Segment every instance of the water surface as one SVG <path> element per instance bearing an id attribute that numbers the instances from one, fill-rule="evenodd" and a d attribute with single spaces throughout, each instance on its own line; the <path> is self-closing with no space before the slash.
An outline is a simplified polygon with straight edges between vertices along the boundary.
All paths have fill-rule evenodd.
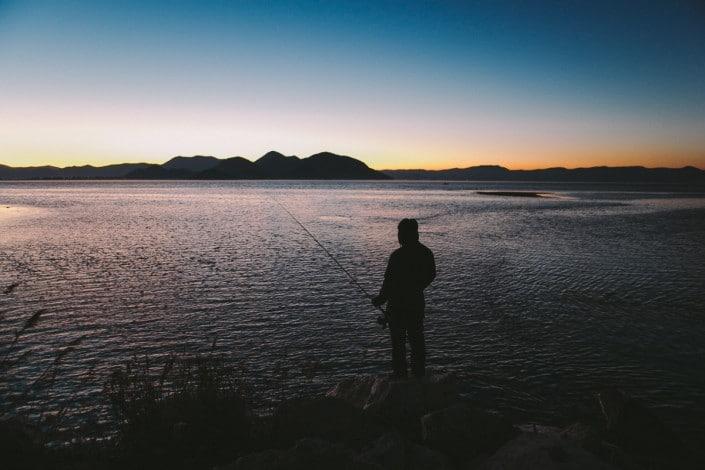
<path id="1" fill-rule="evenodd" d="M 604 386 L 618 386 L 647 402 L 666 420 L 684 433 L 702 435 L 701 424 L 705 418 L 705 322 L 705 195 L 670 191 L 657 187 L 552 184 L 404 182 L 0 182 L 0 288 L 19 281 L 14 293 L 0 296 L 0 341 L 7 346 L 19 324 L 39 308 L 47 311 L 42 321 L 22 340 L 18 353 L 28 352 L 30 360 L 12 375 L 11 388 L 2 391 L 5 398 L 37 375 L 63 344 L 85 335 L 85 339 L 62 365 L 49 407 L 68 405 L 71 414 L 87 419 L 99 415 L 101 382 L 111 367 L 134 355 L 200 351 L 215 343 L 218 351 L 231 353 L 245 363 L 259 393 L 266 394 L 278 365 L 317 364 L 313 379 L 294 372 L 287 385 L 293 389 L 321 390 L 348 375 L 387 371 L 390 340 L 374 321 L 376 314 L 369 303 L 325 254 L 275 202 L 285 204 L 371 293 L 379 288 L 387 257 L 396 246 L 396 223 L 405 216 L 419 219 L 422 242 L 435 252 L 439 276 L 427 293 L 428 366 L 459 371 L 467 378 L 463 391 L 486 406 L 531 419 L 557 419 L 591 403 L 594 392 Z M 516 198 L 475 194 L 475 190 L 514 190 L 548 192 L 554 197 Z M 38 396 L 25 405 L 30 411 L 46 407 L 46 397 Z"/>

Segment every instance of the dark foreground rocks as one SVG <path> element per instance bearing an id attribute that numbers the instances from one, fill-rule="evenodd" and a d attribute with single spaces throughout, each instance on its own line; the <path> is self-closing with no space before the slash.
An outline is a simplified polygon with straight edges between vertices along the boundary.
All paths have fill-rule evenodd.
<path id="1" fill-rule="evenodd" d="M 455 469 L 512 470 L 535 469 L 644 469 L 695 468 L 684 447 L 671 431 L 643 406 L 617 391 L 605 391 L 597 396 L 604 415 L 589 423 L 577 422 L 564 428 L 536 425 L 517 426 L 498 414 L 481 409 L 461 399 L 458 394 L 456 377 L 449 374 L 435 374 L 424 380 L 400 380 L 371 376 L 348 379 L 338 384 L 323 397 L 285 402 L 275 411 L 263 436 L 267 447 L 249 454 L 222 468 L 242 470 L 275 469 L 389 469 L 396 470 Z"/>
<path id="2" fill-rule="evenodd" d="M 457 378 L 452 374 L 432 374 L 422 380 L 409 379 L 405 380 L 393 379 L 383 376 L 371 376 L 349 379 L 340 383 L 328 392 L 327 396 L 344 401 L 364 411 L 367 415 L 375 417 L 378 421 L 395 428 L 407 437 L 417 440 L 421 435 L 421 417 L 427 413 L 447 407 L 458 401 Z"/>
<path id="3" fill-rule="evenodd" d="M 300 469 L 324 469 L 324 468 L 349 470 L 360 469 L 378 470 L 385 468 L 370 462 L 366 461 L 348 448 L 340 444 L 321 439 L 306 438 L 298 441 L 288 449 L 271 449 L 241 457 L 233 465 L 222 468 L 237 470 L 249 470 L 268 469 L 277 470 Z"/>
<path id="4" fill-rule="evenodd" d="M 449 456 L 456 465 L 461 466 L 465 463 L 476 461 L 480 458 L 490 456 L 502 445 L 518 433 L 511 423 L 499 415 L 480 410 L 466 404 L 458 404 L 429 413 L 421 418 L 423 433 L 423 444 Z"/>
<path id="5" fill-rule="evenodd" d="M 209 469 L 232 470 L 289 469 L 494 470 L 554 469 L 558 470 L 597 469 L 649 470 L 705 468 L 695 462 L 688 449 L 656 415 L 634 399 L 616 390 L 605 390 L 597 395 L 595 412 L 568 426 L 518 425 L 500 414 L 483 409 L 458 395 L 458 378 L 450 374 L 434 374 L 424 380 L 400 380 L 371 376 L 348 379 L 338 384 L 325 395 L 284 401 L 270 415 L 258 416 L 245 409 L 242 416 L 225 412 L 231 408 L 219 402 L 207 415 L 197 406 L 177 417 L 203 417 L 196 421 L 176 421 L 163 414 L 175 407 L 171 400 L 145 418 L 153 433 L 143 432 L 135 439 L 112 446 L 87 446 L 81 455 L 76 447 L 60 452 L 48 450 L 41 442 L 39 431 L 17 420 L 0 420 L 1 468 L 32 470 L 48 468 L 79 470 L 96 468 L 119 469 L 128 468 Z"/>
<path id="6" fill-rule="evenodd" d="M 503 470 L 507 469 L 522 470 L 542 469 L 546 470 L 571 469 L 598 469 L 607 470 L 615 467 L 569 441 L 556 436 L 534 433 L 523 433 L 499 448 L 496 452 L 478 467 L 483 470 Z"/>
<path id="7" fill-rule="evenodd" d="M 627 456 L 635 465 L 640 465 L 646 468 L 696 468 L 692 455 L 684 444 L 673 431 L 669 428 L 648 409 L 636 400 L 615 389 L 609 389 L 599 392 L 598 399 L 605 420 L 604 439 L 618 448 L 620 453 Z"/>
<path id="8" fill-rule="evenodd" d="M 349 403 L 329 397 L 317 397 L 315 398 L 294 400 L 283 403 L 275 412 L 271 422 L 271 433 L 268 440 L 275 446 L 280 447 L 288 446 L 301 439 L 308 438 L 321 438 L 334 442 L 339 442 L 353 448 L 359 448 L 373 441 L 385 430 L 384 426 L 371 417 Z"/>
<path id="9" fill-rule="evenodd" d="M 0 419 L 0 457 L 4 463 L 0 465 L 4 466 L 9 464 L 18 468 L 33 468 L 38 461 L 37 457 L 42 451 L 41 442 L 37 439 L 38 431 L 22 420 L 15 418 Z"/>
<path id="10" fill-rule="evenodd" d="M 399 434 L 389 433 L 381 436 L 372 445 L 357 452 L 341 444 L 318 438 L 304 438 L 294 443 L 291 447 L 284 449 L 270 449 L 242 457 L 232 464 L 218 469 L 220 470 L 249 470 L 270 469 L 275 470 L 298 469 L 358 469 L 381 470 L 386 469 L 401 470 L 405 469 L 422 470 L 430 469 L 449 470 L 454 469 L 446 456 L 405 440 Z"/>

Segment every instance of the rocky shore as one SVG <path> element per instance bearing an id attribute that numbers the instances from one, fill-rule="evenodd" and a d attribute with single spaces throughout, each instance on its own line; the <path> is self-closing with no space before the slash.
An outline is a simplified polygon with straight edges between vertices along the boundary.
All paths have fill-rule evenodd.
<path id="1" fill-rule="evenodd" d="M 267 415 L 256 415 L 239 406 L 231 406 L 232 399 L 184 408 L 184 403 L 164 398 L 146 417 L 148 422 L 128 424 L 139 429 L 109 444 L 78 451 L 75 446 L 61 452 L 47 451 L 28 428 L 11 421 L 0 421 L 0 447 L 6 468 L 72 468 L 199 468 L 221 470 L 301 469 L 390 469 L 394 470 L 457 469 L 511 470 L 532 469 L 645 469 L 700 468 L 689 449 L 651 411 L 618 390 L 604 390 L 595 397 L 601 411 L 599 415 L 561 428 L 545 425 L 515 423 L 496 413 L 484 410 L 461 398 L 458 392 L 459 381 L 453 374 L 435 373 L 422 380 L 395 380 L 385 376 L 354 377 L 339 383 L 324 395 L 284 400 Z"/>
<path id="2" fill-rule="evenodd" d="M 341 382 L 323 396 L 287 402 L 277 409 L 268 425 L 271 447 L 243 456 L 218 470 L 290 469 L 295 468 L 395 469 L 612 469 L 696 468 L 683 444 L 648 410 L 619 391 L 607 390 L 597 396 L 603 414 L 599 424 L 577 422 L 565 428 L 512 423 L 500 415 L 477 408 L 458 397 L 456 378 L 451 374 L 435 374 L 423 380 L 394 380 L 379 376 L 358 377 Z"/>

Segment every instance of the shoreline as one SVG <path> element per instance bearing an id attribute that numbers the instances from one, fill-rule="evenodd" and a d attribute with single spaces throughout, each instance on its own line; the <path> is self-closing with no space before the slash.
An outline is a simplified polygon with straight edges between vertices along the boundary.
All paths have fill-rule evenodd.
<path id="1" fill-rule="evenodd" d="M 0 438 L 14 442 L 7 456 L 25 464 L 25 468 L 44 468 L 49 462 L 52 468 L 196 468 L 226 470 L 244 470 L 308 468 L 416 469 L 525 469 L 527 464 L 541 462 L 541 467 L 582 469 L 693 468 L 697 458 L 694 451 L 638 401 L 615 389 L 602 390 L 597 395 L 598 413 L 570 418 L 567 425 L 543 424 L 536 422 L 514 422 L 499 413 L 482 408 L 459 394 L 460 380 L 455 374 L 437 372 L 420 379 L 393 379 L 386 375 L 361 375 L 342 380 L 325 393 L 281 398 L 269 414 L 255 414 L 245 405 L 240 394 L 219 393 L 192 396 L 186 400 L 178 394 L 166 395 L 144 408 L 139 401 L 125 402 L 131 419 L 122 423 L 115 438 L 101 441 L 74 441 L 66 445 L 49 448 L 41 445 L 41 432 L 15 419 L 0 420 Z"/>

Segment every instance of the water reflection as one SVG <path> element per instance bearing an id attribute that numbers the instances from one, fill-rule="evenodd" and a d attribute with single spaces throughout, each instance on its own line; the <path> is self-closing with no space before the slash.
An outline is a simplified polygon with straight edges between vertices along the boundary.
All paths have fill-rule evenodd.
<path id="1" fill-rule="evenodd" d="M 285 361 L 320 364 L 315 377 L 290 386 L 321 389 L 347 375 L 388 370 L 389 340 L 375 322 L 375 311 L 271 197 L 280 198 L 370 292 L 379 285 L 389 251 L 396 247 L 396 222 L 407 216 L 420 221 L 422 240 L 435 252 L 439 275 L 429 290 L 426 328 L 429 366 L 460 370 L 469 378 L 465 392 L 490 406 L 534 416 L 589 401 L 593 389 L 613 383 L 659 407 L 674 425 L 696 430 L 705 413 L 701 367 L 705 354 L 703 322 L 705 265 L 705 200 L 698 195 L 626 191 L 622 188 L 567 188 L 465 183 L 213 182 L 38 182 L 34 183 L 0 183 L 0 205 L 25 208 L 29 212 L 0 217 L 0 288 L 20 281 L 13 294 L 0 296 L 2 342 L 11 337 L 17 324 L 40 308 L 48 313 L 22 346 L 33 359 L 17 378 L 28 380 L 52 360 L 55 349 L 79 337 L 86 337 L 64 366 L 55 390 L 59 401 L 77 403 L 76 413 L 92 413 L 101 383 L 86 381 L 87 371 L 100 378 L 111 367 L 134 354 L 200 350 L 217 337 L 217 348 L 242 356 L 264 391 L 274 363 Z M 512 198 L 476 195 L 478 189 L 551 191 L 560 198 Z"/>

